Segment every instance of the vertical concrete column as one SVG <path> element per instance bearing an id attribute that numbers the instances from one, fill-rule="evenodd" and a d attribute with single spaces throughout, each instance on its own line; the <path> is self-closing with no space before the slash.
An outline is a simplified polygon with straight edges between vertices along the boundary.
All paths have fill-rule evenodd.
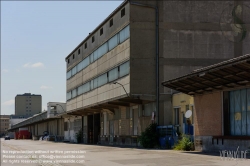
<path id="1" fill-rule="evenodd" d="M 107 135 L 107 114 L 105 111 L 103 114 L 104 118 L 103 123 L 103 135 Z"/>

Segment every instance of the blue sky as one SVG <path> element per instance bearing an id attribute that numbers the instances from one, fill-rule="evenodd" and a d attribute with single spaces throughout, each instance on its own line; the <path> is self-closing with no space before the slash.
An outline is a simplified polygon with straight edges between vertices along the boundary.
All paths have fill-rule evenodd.
<path id="1" fill-rule="evenodd" d="M 96 27 L 118 6 L 123 2 L 121 1 L 75 1 L 71 2 L 67 1 L 1 1 L 1 115 L 14 114 L 14 101 L 17 94 L 29 93 L 42 95 L 42 110 L 46 109 L 47 102 L 66 102 L 66 66 L 65 57 Z"/>

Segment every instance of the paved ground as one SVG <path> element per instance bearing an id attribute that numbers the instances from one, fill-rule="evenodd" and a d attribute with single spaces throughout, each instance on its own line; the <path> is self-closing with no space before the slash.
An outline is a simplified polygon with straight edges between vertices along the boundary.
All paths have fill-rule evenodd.
<path id="1" fill-rule="evenodd" d="M 222 160 L 219 156 L 219 152 L 216 154 L 202 154 L 195 152 L 182 152 L 170 150 L 150 150 L 131 148 L 126 148 L 112 147 L 93 145 L 74 144 L 49 142 L 45 141 L 21 140 L 5 140 L 1 139 L 1 166 L 40 166 L 73 166 L 71 165 L 82 166 L 246 166 L 250 165 L 250 160 Z M 50 162 L 54 162 L 59 159 L 62 162 L 81 162 L 81 164 L 65 163 L 47 163 Z M 56 157 L 60 157 L 56 159 L 49 159 L 45 157 Z M 29 162 L 33 162 L 33 164 L 26 164 Z M 27 163 L 20 163 L 21 160 Z M 81 157 L 76 159 L 71 157 Z M 68 153 L 66 154 L 60 154 L 62 153 Z M 19 161 L 19 163 L 13 163 Z M 70 157 L 72 158 L 65 158 Z"/>

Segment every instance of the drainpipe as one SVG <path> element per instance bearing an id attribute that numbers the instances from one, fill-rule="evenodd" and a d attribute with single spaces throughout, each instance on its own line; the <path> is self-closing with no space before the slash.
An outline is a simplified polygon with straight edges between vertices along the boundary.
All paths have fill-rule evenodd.
<path id="1" fill-rule="evenodd" d="M 155 14 L 156 18 L 154 19 L 156 19 L 155 23 L 156 31 L 155 29 L 156 37 L 156 105 L 157 119 L 157 123 L 159 126 L 159 19 L 158 14 L 159 16 L 158 7 L 159 6 L 156 6 L 145 4 L 140 3 L 136 2 L 132 2 L 129 0 L 128 0 L 131 5 L 135 5 L 143 7 L 151 8 L 155 9 Z"/>

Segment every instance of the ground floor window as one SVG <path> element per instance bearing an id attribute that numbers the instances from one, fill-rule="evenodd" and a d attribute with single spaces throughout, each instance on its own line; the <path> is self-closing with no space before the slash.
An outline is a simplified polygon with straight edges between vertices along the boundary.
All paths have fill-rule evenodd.
<path id="1" fill-rule="evenodd" d="M 250 88 L 246 89 L 244 89 L 232 91 L 229 92 L 229 113 L 230 131 L 230 135 L 250 136 Z"/>

